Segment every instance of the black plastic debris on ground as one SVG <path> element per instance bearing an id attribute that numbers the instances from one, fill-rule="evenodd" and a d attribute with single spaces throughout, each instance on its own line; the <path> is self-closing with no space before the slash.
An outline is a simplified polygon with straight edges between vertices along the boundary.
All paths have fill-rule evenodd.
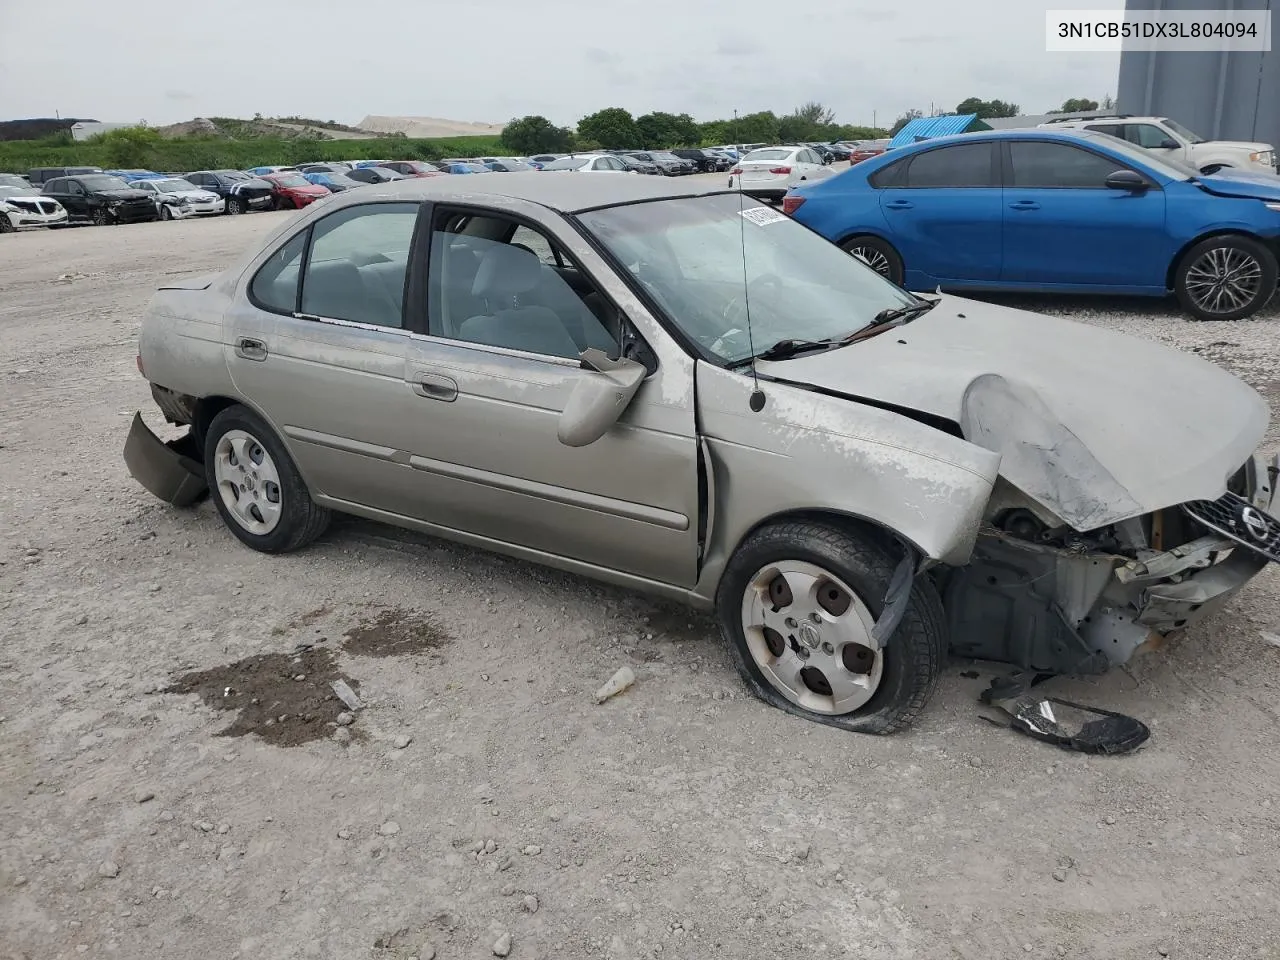
<path id="1" fill-rule="evenodd" d="M 1150 738 L 1150 729 L 1137 719 L 1116 712 L 1099 709 L 1056 698 L 1024 695 L 1003 700 L 991 695 L 996 686 L 993 681 L 993 687 L 983 692 L 981 700 L 994 709 L 981 716 L 997 726 L 1004 726 L 1035 739 L 1082 753 L 1111 755 L 1132 752 Z"/>

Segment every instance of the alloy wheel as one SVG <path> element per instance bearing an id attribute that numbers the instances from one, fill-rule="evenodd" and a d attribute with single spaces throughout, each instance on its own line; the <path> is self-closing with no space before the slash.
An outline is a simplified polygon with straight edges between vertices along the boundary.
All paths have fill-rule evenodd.
<path id="1" fill-rule="evenodd" d="M 229 430 L 218 440 L 214 457 L 214 474 L 215 486 L 229 515 L 248 532 L 258 535 L 267 535 L 279 524 L 282 513 L 282 492 L 279 472 L 267 450 L 254 436 L 242 430 Z"/>
<path id="2" fill-rule="evenodd" d="M 813 712 L 832 716 L 847 714 L 864 706 L 878 690 L 884 667 L 884 655 L 870 638 L 876 620 L 858 595 L 840 579 L 817 565 L 790 560 L 766 564 L 751 577 L 743 597 L 741 612 L 743 631 L 751 658 L 772 687 L 789 702 Z"/>
<path id="3" fill-rule="evenodd" d="M 849 254 L 861 260 L 879 274 L 887 278 L 890 278 L 891 266 L 890 262 L 883 252 L 873 247 L 859 245 L 855 245 L 846 249 Z"/>
<path id="4" fill-rule="evenodd" d="M 1200 309 L 1209 314 L 1227 314 L 1247 306 L 1259 295 L 1263 277 L 1263 269 L 1257 258 L 1245 250 L 1233 247 L 1216 247 L 1206 251 L 1187 270 L 1185 281 L 1186 293 Z"/>

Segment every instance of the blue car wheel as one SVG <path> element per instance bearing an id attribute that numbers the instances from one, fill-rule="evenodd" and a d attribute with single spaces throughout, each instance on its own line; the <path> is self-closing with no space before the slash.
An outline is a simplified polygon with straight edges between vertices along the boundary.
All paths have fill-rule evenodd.
<path id="1" fill-rule="evenodd" d="M 845 252 L 862 260 L 872 269 L 893 283 L 900 286 L 903 282 L 904 274 L 903 262 L 901 257 L 891 244 L 877 237 L 866 235 L 849 238 L 841 245 Z"/>

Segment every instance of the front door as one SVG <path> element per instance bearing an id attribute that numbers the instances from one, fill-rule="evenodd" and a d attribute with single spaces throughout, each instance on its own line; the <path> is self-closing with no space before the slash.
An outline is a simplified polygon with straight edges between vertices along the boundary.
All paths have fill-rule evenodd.
<path id="1" fill-rule="evenodd" d="M 940 147 L 914 154 L 884 172 L 892 176 L 881 182 L 880 207 L 890 235 L 903 257 L 908 290 L 930 289 L 940 281 L 985 281 L 998 279 L 1003 252 L 1001 236 L 1001 193 L 998 176 L 998 156 L 992 141 Z"/>
<path id="2" fill-rule="evenodd" d="M 226 357 L 238 390 L 252 400 L 285 439 L 312 492 L 340 508 L 347 502 L 397 514 L 412 514 L 416 491 L 415 476 L 407 464 L 405 420 L 422 412 L 418 400 L 406 386 L 405 361 L 408 340 L 403 297 L 411 248 L 420 204 L 373 202 L 340 208 L 283 243 L 249 278 L 246 297 L 239 298 L 225 321 L 231 335 Z"/>
<path id="3" fill-rule="evenodd" d="M 1008 142 L 1004 193 L 1004 259 L 1001 279 L 1016 283 L 1128 288 L 1165 288 L 1169 254 L 1165 228 L 1165 194 L 1153 180 L 1146 192 L 1134 193 L 1105 187 L 1107 177 L 1125 166 L 1122 161 L 1073 144 L 1040 140 Z"/>
<path id="4" fill-rule="evenodd" d="M 698 540 L 697 446 L 692 393 L 692 360 L 682 353 L 658 354 L 652 372 L 619 420 L 600 440 L 583 447 L 566 447 L 557 437 L 558 420 L 580 378 L 593 375 L 580 366 L 578 354 L 591 346 L 617 357 L 625 340 L 628 353 L 656 356 L 630 339 L 636 331 L 608 291 L 619 284 L 602 260 L 556 215 L 542 211 L 543 222 L 517 221 L 497 212 L 459 207 L 437 209 L 432 229 L 427 289 L 428 337 L 411 339 L 406 378 L 417 410 L 404 424 L 419 485 L 418 517 L 443 527 L 663 583 L 692 586 L 696 579 Z M 593 274 L 611 277 L 611 283 L 598 283 Z"/>

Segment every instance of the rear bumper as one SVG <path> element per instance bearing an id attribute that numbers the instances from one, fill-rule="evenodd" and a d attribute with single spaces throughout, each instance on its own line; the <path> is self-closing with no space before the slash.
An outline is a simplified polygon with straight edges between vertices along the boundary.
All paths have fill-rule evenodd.
<path id="1" fill-rule="evenodd" d="M 146 489 L 157 497 L 175 506 L 186 507 L 198 501 L 207 491 L 207 484 L 194 439 L 189 432 L 177 440 L 166 442 L 160 440 L 145 424 L 140 413 L 136 413 L 125 443 L 124 458 L 130 474 Z"/>

